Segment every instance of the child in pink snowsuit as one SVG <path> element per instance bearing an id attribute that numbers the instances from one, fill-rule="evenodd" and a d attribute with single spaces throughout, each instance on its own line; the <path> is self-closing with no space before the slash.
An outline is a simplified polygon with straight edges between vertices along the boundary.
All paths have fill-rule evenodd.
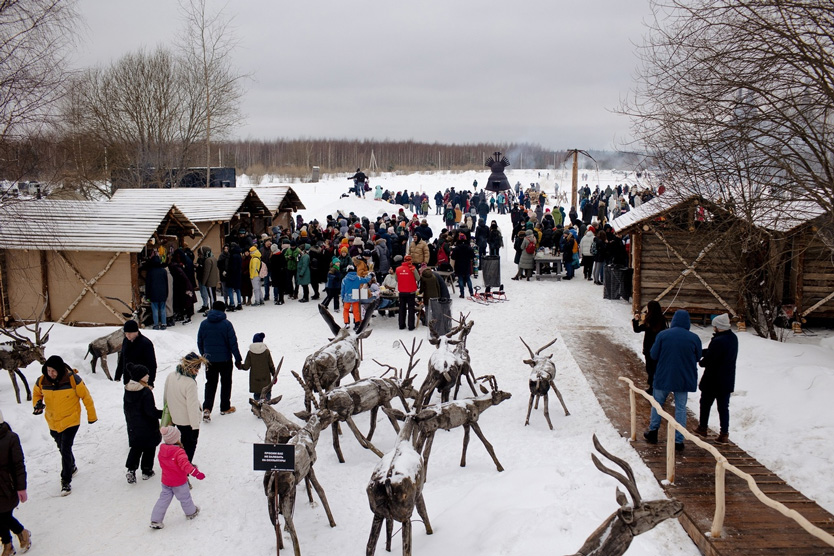
<path id="1" fill-rule="evenodd" d="M 190 463 L 184 449 L 177 444 L 180 440 L 180 430 L 174 426 L 160 428 L 160 432 L 164 443 L 160 448 L 158 458 L 162 472 L 161 474 L 162 490 L 159 498 L 152 511 L 150 527 L 156 529 L 163 529 L 163 520 L 173 497 L 177 498 L 180 502 L 187 519 L 192 519 L 198 515 L 199 509 L 192 500 L 188 483 L 188 474 L 202 481 L 206 476 Z"/>

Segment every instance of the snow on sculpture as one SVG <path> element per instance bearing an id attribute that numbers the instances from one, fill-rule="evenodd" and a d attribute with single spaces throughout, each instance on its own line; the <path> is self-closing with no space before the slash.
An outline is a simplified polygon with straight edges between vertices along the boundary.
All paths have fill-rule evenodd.
<path id="1" fill-rule="evenodd" d="M 621 507 L 612 514 L 591 534 L 575 556 L 622 556 L 628 549 L 634 537 L 652 529 L 665 520 L 679 516 L 683 510 L 683 504 L 674 499 L 643 501 L 640 495 L 633 472 L 628 463 L 605 450 L 594 433 L 593 442 L 596 450 L 623 470 L 625 475 L 604 466 L 595 454 L 591 454 L 594 464 L 600 471 L 617 479 L 628 491 L 631 497 L 631 504 L 617 487 L 616 498 Z"/>
<path id="2" fill-rule="evenodd" d="M 522 361 L 533 368 L 529 380 L 530 396 L 525 426 L 529 425 L 530 416 L 535 399 L 535 408 L 538 409 L 539 398 L 543 398 L 543 411 L 549 427 L 554 430 L 549 416 L 548 401 L 548 394 L 551 387 L 556 394 L 565 412 L 566 416 L 570 415 L 561 394 L 555 385 L 554 380 L 556 370 L 555 365 L 551 360 L 553 354 L 546 356 L 539 355 L 543 351 L 557 341 L 558 337 L 534 352 L 521 337 L 520 339 L 530 353 L 530 358 Z"/>

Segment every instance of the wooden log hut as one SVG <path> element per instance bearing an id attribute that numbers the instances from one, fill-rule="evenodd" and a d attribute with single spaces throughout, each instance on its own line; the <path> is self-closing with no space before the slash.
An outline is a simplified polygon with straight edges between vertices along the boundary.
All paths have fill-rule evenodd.
<path id="1" fill-rule="evenodd" d="M 142 301 L 142 281 L 139 275 L 141 257 L 148 247 L 164 243 L 181 243 L 185 239 L 202 237 L 200 230 L 174 205 L 143 206 L 79 201 L 60 201 L 38 200 L 3 207 L 0 213 L 0 315 L 5 325 L 36 319 L 48 298 L 43 320 L 69 324 L 114 325 L 122 324 Z"/>
<path id="2" fill-rule="evenodd" d="M 280 226 L 285 229 L 289 227 L 292 219 L 292 213 L 306 208 L 297 193 L 289 185 L 266 185 L 252 188 L 262 200 L 267 207 L 273 212 L 272 221 L 272 226 Z"/>
<path id="3" fill-rule="evenodd" d="M 217 256 L 221 253 L 226 237 L 241 227 L 259 237 L 261 233 L 268 232 L 272 225 L 273 213 L 252 188 L 174 188 L 170 189 L 120 189 L 114 193 L 110 203 L 129 203 L 135 206 L 149 207 L 175 204 L 199 229 L 203 235 L 186 241 L 184 245 L 196 252 L 201 245 L 208 245 Z"/>
<path id="4" fill-rule="evenodd" d="M 727 236 L 735 220 L 724 209 L 697 196 L 678 197 L 668 193 L 648 202 L 613 220 L 611 224 L 616 234 L 630 236 L 630 265 L 633 269 L 632 296 L 633 312 L 638 313 L 652 300 L 658 301 L 669 314 L 678 309 L 685 309 L 694 315 L 707 316 L 726 312 L 735 320 L 744 321 L 744 305 L 739 286 L 739 244 Z"/>

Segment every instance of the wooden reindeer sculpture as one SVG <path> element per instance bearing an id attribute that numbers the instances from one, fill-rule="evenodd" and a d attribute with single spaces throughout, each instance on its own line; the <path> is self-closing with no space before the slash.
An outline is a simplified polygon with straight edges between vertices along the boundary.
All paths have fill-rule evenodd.
<path id="1" fill-rule="evenodd" d="M 414 360 L 415 355 L 422 345 L 422 341 L 415 348 L 416 340 L 413 340 L 411 353 L 403 346 L 409 357 L 409 365 L 404 379 L 400 380 L 397 369 L 387 366 L 395 372 L 394 378 L 374 377 L 360 380 L 348 385 L 335 388 L 321 395 L 318 404 L 313 398 L 312 402 L 316 407 L 329 410 L 333 414 L 332 431 L 334 449 L 341 464 L 345 462 L 339 443 L 339 422 L 345 422 L 361 445 L 378 456 L 383 458 L 383 454 L 370 442 L 376 427 L 376 420 L 379 408 L 391 408 L 391 400 L 399 398 L 407 412 L 408 408 L 406 396 L 416 397 L 416 392 L 412 386 L 414 378 L 410 373 L 419 362 Z M 353 419 L 353 416 L 370 411 L 370 428 L 366 437 L 362 435 Z M 309 384 L 305 383 L 297 374 L 293 373 L 304 389 L 307 396 L 312 397 Z M 305 411 L 294 414 L 299 418 L 306 419 L 310 414 Z M 394 418 L 388 417 L 397 432 L 399 432 L 399 426 Z"/>
<path id="2" fill-rule="evenodd" d="M 112 380 L 107 361 L 107 355 L 120 352 L 125 338 L 123 329 L 120 328 L 110 334 L 96 339 L 88 344 L 88 351 L 84 357 L 86 360 L 87 355 L 92 355 L 91 364 L 92 373 L 96 373 L 96 368 L 98 360 L 100 359 L 102 368 L 108 379 Z"/>
<path id="3" fill-rule="evenodd" d="M 529 424 L 530 415 L 535 401 L 535 408 L 538 409 L 539 398 L 543 398 L 543 411 L 550 429 L 554 430 L 549 416 L 548 395 L 551 386 L 556 394 L 564 410 L 566 417 L 570 414 L 558 389 L 555 385 L 554 380 L 556 370 L 555 365 L 551 360 L 553 354 L 546 356 L 540 355 L 542 351 L 554 344 L 558 338 L 541 347 L 538 351 L 534 352 L 524 340 L 520 339 L 530 353 L 530 358 L 522 361 L 533 368 L 529 380 L 530 396 L 525 426 Z"/>
<path id="4" fill-rule="evenodd" d="M 27 402 L 32 400 L 32 395 L 26 376 L 20 371 L 21 367 L 26 367 L 33 362 L 37 361 L 43 364 L 46 360 L 44 354 L 44 345 L 48 340 L 50 328 L 47 333 L 41 336 L 40 322 L 46 308 L 45 304 L 41 314 L 32 327 L 26 325 L 22 326 L 34 335 L 34 341 L 12 329 L 0 328 L 0 334 L 10 338 L 10 341 L 0 344 L 0 368 L 8 370 L 14 390 L 17 403 L 21 403 L 20 389 L 17 380 L 17 376 L 22 380 L 26 393 Z"/>
<path id="5" fill-rule="evenodd" d="M 370 507 L 374 515 L 372 526 L 366 550 L 366 556 L 374 556 L 383 520 L 386 520 L 386 550 L 390 552 L 393 521 L 402 522 L 402 556 L 411 556 L 411 517 L 415 508 L 424 523 L 427 535 L 433 534 L 422 493 L 425 477 L 425 469 L 423 459 L 413 445 L 411 440 L 416 424 L 413 415 L 409 415 L 400 431 L 394 448 L 384 456 L 375 468 L 366 489 Z M 419 394 L 416 406 L 420 404 Z"/>
<path id="6" fill-rule="evenodd" d="M 302 376 L 307 384 L 312 385 L 311 390 L 320 394 L 324 393 L 339 385 L 340 380 L 349 374 L 353 376 L 354 380 L 359 380 L 359 368 L 361 361 L 359 341 L 369 336 L 372 332 L 366 328 L 377 303 L 368 307 L 365 317 L 354 334 L 350 329 L 338 327 L 328 310 L 320 305 L 319 311 L 335 336 L 330 342 L 306 358 L 302 370 Z M 305 396 L 305 409 L 311 412 L 311 403 L 309 396 Z"/>
<path id="7" fill-rule="evenodd" d="M 293 521 L 293 514 L 297 487 L 301 481 L 305 480 L 309 501 L 313 503 L 311 486 L 315 489 L 323 505 L 331 527 L 336 526 L 323 489 L 317 480 L 313 467 L 316 460 L 316 447 L 323 421 L 328 422 L 332 418 L 326 410 L 311 416 L 304 427 L 299 427 L 287 419 L 272 407 L 273 400 L 249 401 L 267 426 L 266 442 L 291 444 L 295 446 L 295 471 L 266 471 L 264 478 L 264 488 L 267 498 L 270 519 L 275 528 L 278 554 L 283 546 L 283 542 L 278 515 L 284 515 L 285 526 L 291 537 L 295 556 L 301 556 L 300 548 Z"/>
<path id="8" fill-rule="evenodd" d="M 452 387 L 455 389 L 454 396 L 456 400 L 461 382 L 461 377 L 465 375 L 474 396 L 476 394 L 474 383 L 474 374 L 470 365 L 470 356 L 465 344 L 466 338 L 471 331 L 474 322 L 466 322 L 466 317 L 461 315 L 459 325 L 443 336 L 438 336 L 432 329 L 430 343 L 438 348 L 430 357 L 428 367 L 428 373 L 421 388 L 421 392 L 426 403 L 428 403 L 434 390 L 441 392 L 441 402 L 448 402 L 451 396 Z M 457 340 L 452 338 L 459 333 Z"/>
<path id="9" fill-rule="evenodd" d="M 416 450 L 422 453 L 426 474 L 434 437 L 437 429 L 449 430 L 462 426 L 464 430 L 463 446 L 460 467 L 466 467 L 466 453 L 470 436 L 470 429 L 472 429 L 484 445 L 500 473 L 504 470 L 496 456 L 493 447 L 486 439 L 478 424 L 478 419 L 483 411 L 510 398 L 512 394 L 498 390 L 497 382 L 494 376 L 484 376 L 477 379 L 489 381 L 491 392 L 478 397 L 427 406 L 413 416 L 418 432 Z M 388 413 L 402 419 L 406 418 L 404 414 L 392 410 Z M 487 391 L 481 385 L 482 391 Z"/>
<path id="10" fill-rule="evenodd" d="M 631 504 L 629 504 L 624 494 L 617 487 L 616 498 L 621 507 L 604 521 L 588 538 L 579 551 L 573 556 L 622 556 L 628 549 L 634 537 L 652 529 L 665 520 L 679 516 L 683 510 L 683 504 L 675 499 L 646 501 L 641 499 L 631 467 L 623 460 L 614 456 L 604 449 L 594 434 L 593 441 L 596 450 L 623 470 L 625 475 L 604 466 L 596 456 L 592 454 L 593 463 L 600 471 L 617 479 L 628 491 L 631 497 Z"/>

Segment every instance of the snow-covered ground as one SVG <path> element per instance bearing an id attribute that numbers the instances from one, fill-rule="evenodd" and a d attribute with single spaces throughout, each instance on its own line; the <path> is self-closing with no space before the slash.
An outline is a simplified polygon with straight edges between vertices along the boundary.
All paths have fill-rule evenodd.
<path id="1" fill-rule="evenodd" d="M 514 397 L 482 414 L 479 423 L 506 470 L 500 474 L 474 434 L 469 446 L 466 469 L 459 467 L 463 431 L 437 432 L 424 495 L 434 534 L 428 537 L 420 522 L 413 525 L 414 554 L 482 554 L 493 555 L 572 554 L 617 506 L 614 494 L 618 482 L 596 470 L 591 461 L 593 432 L 608 449 L 632 464 L 643 498 L 663 497 L 662 489 L 626 441 L 611 426 L 562 338 L 562 331 L 588 324 L 609 326 L 613 339 L 640 351 L 641 336 L 631 332 L 629 302 L 603 300 L 601 289 L 584 280 L 513 282 L 512 249 L 502 251 L 502 273 L 510 302 L 486 306 L 454 298 L 454 311 L 469 313 L 475 324 L 468 341 L 475 373 L 496 375 L 499 386 Z M 163 531 L 148 529 L 150 511 L 159 493 L 159 477 L 128 486 L 124 476 L 127 442 L 122 405 L 123 386 L 107 381 L 101 371 L 92 376 L 84 356 L 88 342 L 114 328 L 75 328 L 56 325 L 51 333 L 46 355 L 58 354 L 80 371 L 95 400 L 100 421 L 90 426 L 83 422 L 74 447 L 79 469 L 71 497 L 59 497 L 60 459 L 43 418 L 31 415 L 31 405 L 15 405 L 10 384 L 0 382 L 0 404 L 6 419 L 20 436 L 27 459 L 30 500 L 15 513 L 33 533 L 33 554 L 274 554 L 276 540 L 267 513 L 261 473 L 253 471 L 252 444 L 263 440 L 264 425 L 248 411 L 247 373 L 236 370 L 232 403 L 239 411 L 202 425 L 195 462 L 207 476 L 191 493 L 202 511 L 195 521 L 186 521 L 176 501 L 169 509 Z M 834 490 L 829 479 L 834 463 L 834 412 L 825 409 L 834 384 L 833 341 L 820 331 L 779 344 L 741 333 L 736 393 L 731 402 L 731 439 L 829 510 L 834 512 Z M 324 431 L 318 445 L 317 477 L 325 489 L 337 526 L 331 529 L 320 503 L 312 507 L 300 491 L 295 508 L 295 521 L 304 555 L 364 554 L 372 518 L 364 488 L 378 459 L 347 434 L 340 441 L 347 463 L 339 464 L 331 445 L 331 431 Z M 286 357 L 275 391 L 285 397 L 275 408 L 289 417 L 303 406 L 303 392 L 289 370 L 301 371 L 305 356 L 324 344 L 330 334 L 314 305 L 288 301 L 286 305 L 253 307 L 228 315 L 236 328 L 242 353 L 256 332 L 266 332 L 266 342 L 277 360 Z M 554 431 L 549 430 L 540 409 L 532 414 L 530 426 L 523 426 L 527 405 L 529 368 L 521 362 L 528 353 L 517 337 L 522 336 L 534 349 L 559 336 L 551 348 L 557 367 L 556 381 L 572 414 L 565 418 L 556 399 L 550 399 Z M 369 216 L 397 208 L 370 200 L 339 199 L 349 183 L 341 175 L 316 184 L 293 184 L 308 208 L 302 216 L 321 220 L 337 208 Z M 364 346 L 363 377 L 382 371 L 371 359 L 404 367 L 408 360 L 397 340 L 426 337 L 426 328 L 403 334 L 392 318 L 376 317 Z M 180 357 L 195 348 L 199 317 L 190 325 L 143 332 L 154 342 L 160 366 L 156 399 L 161 408 L 161 385 Z M 676 521 L 669 521 L 635 539 L 629 554 L 694 556 L 699 552 Z M 486 172 L 422 174 L 373 178 L 389 189 L 434 191 L 451 186 L 461 189 L 486 180 Z M 548 192 L 569 176 L 565 172 L 522 170 L 509 170 L 510 183 L 540 181 Z M 381 413 L 373 444 L 386 452 L 392 447 L 396 434 Z M 419 355 L 420 380 L 433 347 L 425 341 Z M 622 175 L 600 174 L 600 184 L 623 182 Z M 507 239 L 511 228 L 508 216 L 495 216 Z M 31 385 L 41 371 L 35 363 L 24 371 Z M 693 328 L 707 344 L 712 329 Z M 428 218 L 435 232 L 441 228 L 439 215 Z M 362 431 L 368 428 L 368 415 L 356 419 Z M 697 411 L 697 394 L 690 397 L 690 409 Z M 400 552 L 400 535 L 393 538 L 395 554 Z"/>

